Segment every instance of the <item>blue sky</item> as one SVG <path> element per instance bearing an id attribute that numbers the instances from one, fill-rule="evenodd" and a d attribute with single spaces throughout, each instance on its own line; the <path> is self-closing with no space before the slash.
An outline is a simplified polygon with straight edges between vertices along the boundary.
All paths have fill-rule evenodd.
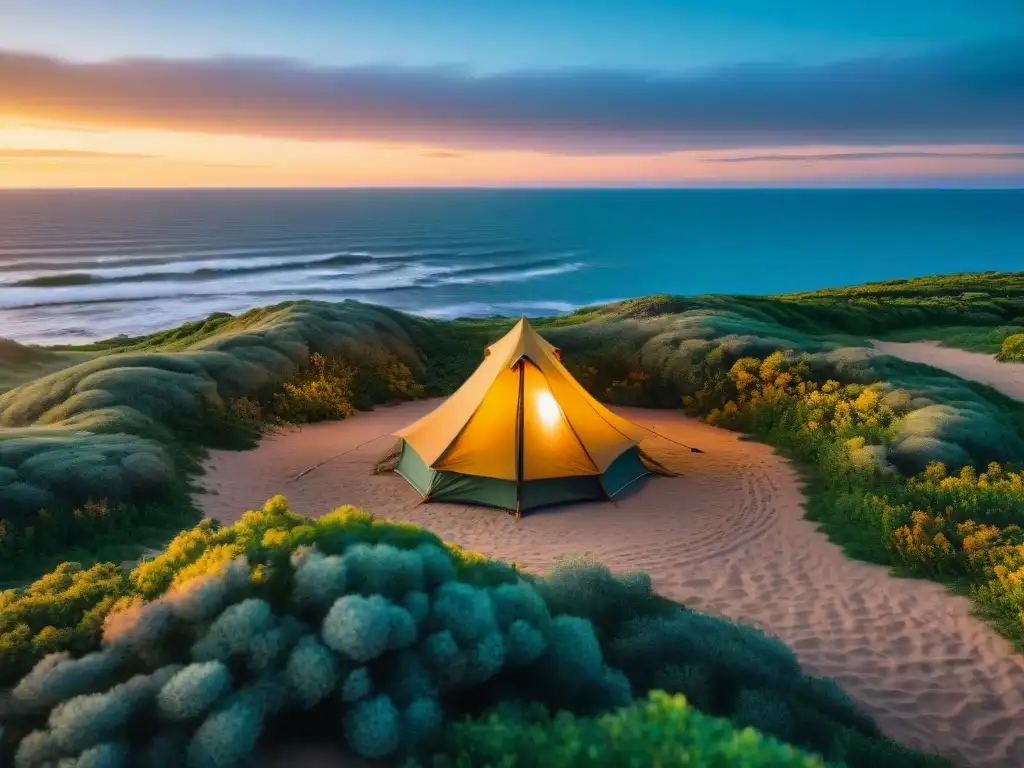
<path id="1" fill-rule="evenodd" d="M 1023 0 L 568 0 L 276 0 L 4 0 L 0 30 L 0 48 L 30 50 L 83 61 L 137 55 L 191 58 L 228 54 L 290 57 L 321 64 L 393 64 L 414 65 L 460 64 L 481 72 L 569 67 L 678 70 L 735 63 L 770 61 L 810 63 L 870 55 L 921 53 L 962 44 L 1024 34 Z"/>

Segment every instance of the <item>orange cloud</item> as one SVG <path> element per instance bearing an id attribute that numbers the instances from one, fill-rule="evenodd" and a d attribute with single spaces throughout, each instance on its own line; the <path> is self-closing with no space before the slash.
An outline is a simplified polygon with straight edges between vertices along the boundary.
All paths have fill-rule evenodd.
<path id="1" fill-rule="evenodd" d="M 98 133 L 52 124 L 40 127 L 0 115 L 0 187 L 167 187 L 467 186 L 658 185 L 772 184 L 777 183 L 842 183 L 852 178 L 882 183 L 895 176 L 940 180 L 1022 165 L 1019 160 L 997 158 L 1016 152 L 1012 148 L 983 146 L 959 147 L 886 147 L 884 153 L 857 147 L 802 147 L 782 159 L 761 148 L 727 152 L 694 151 L 641 155 L 566 156 L 518 150 L 453 152 L 429 146 L 375 142 L 305 141 L 183 132 L 114 129 Z M 841 158 L 851 154 L 861 157 L 855 163 Z"/>
<path id="2" fill-rule="evenodd" d="M 102 152 L 68 149 L 17 148 L 7 149 L 0 148 L 0 161 L 17 160 L 91 160 L 100 159 L 104 160 L 115 159 L 141 159 L 154 157 L 155 155 L 130 153 Z"/>

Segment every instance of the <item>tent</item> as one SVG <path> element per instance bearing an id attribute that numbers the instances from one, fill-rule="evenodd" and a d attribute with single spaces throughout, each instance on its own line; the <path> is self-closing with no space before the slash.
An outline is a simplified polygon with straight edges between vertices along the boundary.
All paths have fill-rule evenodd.
<path id="1" fill-rule="evenodd" d="M 594 499 L 612 499 L 649 473 L 673 474 L 640 450 L 639 442 L 651 432 L 609 411 L 586 392 L 562 364 L 559 351 L 542 338 L 523 317 L 509 333 L 485 350 L 484 360 L 468 380 L 435 410 L 395 434 L 401 441 L 395 450 L 396 470 L 428 501 L 460 501 L 503 508 L 516 514 L 551 504 Z"/>

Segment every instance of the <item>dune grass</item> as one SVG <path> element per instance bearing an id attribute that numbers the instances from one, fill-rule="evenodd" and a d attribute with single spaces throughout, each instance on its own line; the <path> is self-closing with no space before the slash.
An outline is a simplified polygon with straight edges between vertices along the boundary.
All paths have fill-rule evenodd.
<path id="1" fill-rule="evenodd" d="M 998 353 L 1005 339 L 1024 330 L 1024 273 L 981 273 L 977 274 L 958 274 L 890 281 L 836 289 L 786 295 L 778 298 L 844 311 L 853 314 L 865 312 L 879 313 L 876 338 L 894 341 L 935 341 L 945 346 L 990 354 Z M 839 324 L 848 325 L 848 319 L 840 319 Z"/>
<path id="2" fill-rule="evenodd" d="M 81 350 L 64 350 L 60 351 L 20 344 L 12 340 L 0 337 L 0 394 L 23 384 L 51 373 L 91 359 L 97 353 Z"/>

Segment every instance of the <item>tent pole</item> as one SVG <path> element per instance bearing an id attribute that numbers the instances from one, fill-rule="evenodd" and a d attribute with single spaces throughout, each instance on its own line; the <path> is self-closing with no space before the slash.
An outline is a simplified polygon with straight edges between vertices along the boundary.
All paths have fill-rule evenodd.
<path id="1" fill-rule="evenodd" d="M 520 359 L 518 363 L 519 367 L 519 378 L 516 433 L 516 449 L 517 453 L 516 474 L 516 502 L 515 519 L 519 520 L 521 512 L 521 494 L 524 469 L 524 448 L 523 444 L 525 409 L 524 395 L 525 383 L 525 359 Z"/>

